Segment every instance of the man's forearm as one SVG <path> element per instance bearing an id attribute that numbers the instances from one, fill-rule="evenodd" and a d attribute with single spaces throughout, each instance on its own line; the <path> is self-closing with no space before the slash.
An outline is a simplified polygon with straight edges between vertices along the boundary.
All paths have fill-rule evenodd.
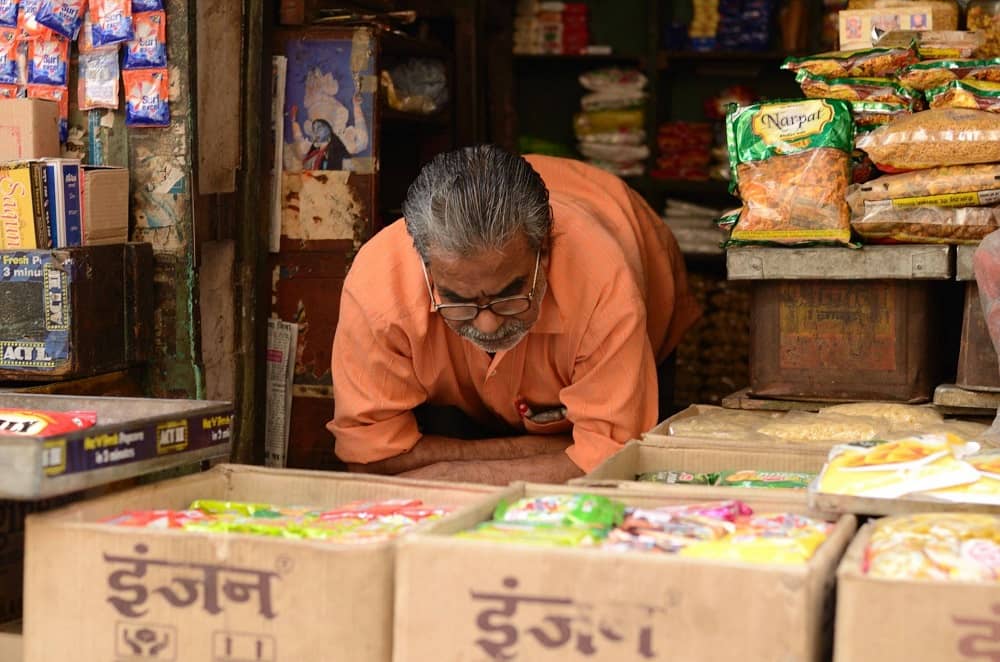
<path id="1" fill-rule="evenodd" d="M 461 461 L 451 461 L 441 462 L 400 474 L 406 477 L 424 479 L 504 485 L 517 480 L 559 484 L 583 475 L 583 471 L 572 462 L 564 452 L 554 452 L 530 457 L 507 460 Z"/>
<path id="2" fill-rule="evenodd" d="M 366 464 L 349 463 L 348 467 L 351 471 L 382 474 L 400 474 L 444 462 L 481 462 L 496 461 L 503 462 L 562 452 L 572 444 L 572 437 L 568 435 L 528 435 L 478 440 L 465 440 L 433 435 L 424 435 L 411 451 L 388 459 Z"/>

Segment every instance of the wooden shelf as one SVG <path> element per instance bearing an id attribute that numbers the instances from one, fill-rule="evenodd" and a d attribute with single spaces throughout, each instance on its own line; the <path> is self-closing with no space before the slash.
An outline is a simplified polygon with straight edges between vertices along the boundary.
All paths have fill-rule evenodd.
<path id="1" fill-rule="evenodd" d="M 759 52 L 755 51 L 709 51 L 705 52 L 689 51 L 660 51 L 658 55 L 660 59 L 668 61 L 674 60 L 709 61 L 751 61 L 766 62 L 784 60 L 788 55 L 782 52 L 770 51 Z"/>
<path id="2" fill-rule="evenodd" d="M 522 54 L 514 53 L 515 62 L 540 63 L 551 62 L 560 63 L 626 63 L 638 66 L 643 58 L 639 55 L 621 54 L 583 54 L 579 55 L 567 54 Z"/>

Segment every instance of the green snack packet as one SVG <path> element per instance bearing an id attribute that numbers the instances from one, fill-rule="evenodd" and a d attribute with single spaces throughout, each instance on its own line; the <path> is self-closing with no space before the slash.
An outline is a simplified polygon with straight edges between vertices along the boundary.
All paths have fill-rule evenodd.
<path id="1" fill-rule="evenodd" d="M 850 155 L 854 147 L 854 127 L 849 103 L 834 99 L 795 99 L 755 104 L 731 110 L 727 119 L 727 139 L 733 179 L 731 186 L 737 189 L 744 205 L 731 236 L 732 242 L 796 245 L 818 242 L 848 244 L 850 240 L 850 211 L 846 202 Z"/>
<path id="2" fill-rule="evenodd" d="M 993 112 L 1000 112 L 1000 83 L 971 80 L 955 80 L 943 86 L 927 91 L 926 95 L 931 108 L 967 108 Z"/>
<path id="3" fill-rule="evenodd" d="M 199 510 L 208 514 L 230 514 L 248 517 L 271 518 L 277 518 L 283 516 L 279 508 L 269 504 L 262 504 L 213 500 L 196 500 L 189 505 L 191 510 Z"/>
<path id="4" fill-rule="evenodd" d="M 602 496 L 584 494 L 574 495 L 551 495 L 536 497 L 528 497 L 509 505 L 502 502 L 495 511 L 494 519 L 498 521 L 553 525 L 606 530 L 618 525 L 623 520 L 625 505 Z"/>
<path id="5" fill-rule="evenodd" d="M 933 60 L 916 63 L 907 67 L 898 74 L 900 82 L 915 89 L 924 91 L 937 88 L 956 80 L 978 80 L 990 82 L 1000 82 L 1000 57 L 991 59 L 947 59 Z"/>
<path id="6" fill-rule="evenodd" d="M 899 117 L 912 114 L 912 109 L 904 104 L 888 103 L 865 101 L 856 101 L 851 103 L 852 114 L 858 132 L 869 131 L 877 127 L 891 122 Z"/>
<path id="7" fill-rule="evenodd" d="M 659 471 L 657 472 L 648 472 L 638 475 L 636 480 L 640 482 L 653 482 L 667 484 L 708 485 L 714 485 L 719 477 L 719 473 L 692 473 L 681 471 Z"/>
<path id="8" fill-rule="evenodd" d="M 722 487 L 773 488 L 805 489 L 817 474 L 767 471 L 742 470 L 744 471 L 722 471 L 716 485 Z"/>
<path id="9" fill-rule="evenodd" d="M 904 106 L 912 111 L 920 110 L 923 106 L 923 97 L 921 92 L 892 79 L 868 77 L 825 77 L 813 75 L 807 71 L 800 71 L 796 76 L 796 81 L 807 98 L 836 99 L 852 102 L 862 101 L 886 103 Z"/>
<path id="10" fill-rule="evenodd" d="M 807 71 L 815 76 L 834 77 L 880 77 L 894 75 L 896 71 L 918 61 L 919 58 L 914 41 L 908 47 L 898 48 L 871 48 L 847 51 L 837 51 L 799 57 L 788 57 L 782 65 L 782 69 L 797 71 Z"/>

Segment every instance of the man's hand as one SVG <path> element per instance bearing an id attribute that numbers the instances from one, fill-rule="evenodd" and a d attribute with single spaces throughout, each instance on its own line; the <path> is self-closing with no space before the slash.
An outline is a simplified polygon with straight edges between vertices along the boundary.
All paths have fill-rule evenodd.
<path id="1" fill-rule="evenodd" d="M 460 461 L 445 461 L 400 474 L 400 476 L 420 479 L 504 485 L 517 480 L 536 482 L 561 484 L 573 478 L 582 476 L 583 472 L 562 451 L 513 460 Z"/>

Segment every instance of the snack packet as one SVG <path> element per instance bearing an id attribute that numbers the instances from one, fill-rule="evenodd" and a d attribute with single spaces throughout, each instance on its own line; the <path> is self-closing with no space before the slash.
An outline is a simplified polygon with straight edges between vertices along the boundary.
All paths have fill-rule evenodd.
<path id="1" fill-rule="evenodd" d="M 86 0 L 43 0 L 37 9 L 36 21 L 42 25 L 70 40 L 76 40 L 82 22 Z"/>
<path id="2" fill-rule="evenodd" d="M 109 51 L 97 51 L 79 55 L 78 100 L 80 110 L 90 110 L 98 108 L 117 109 L 119 104 L 119 67 L 118 54 L 116 50 Z"/>
<path id="3" fill-rule="evenodd" d="M 990 583 L 1000 581 L 1000 517 L 995 515 L 955 513 L 924 513 L 905 516 L 883 518 L 875 522 L 863 564 L 864 571 L 871 576 L 894 579 L 946 581 L 950 580 L 973 581 Z"/>
<path id="4" fill-rule="evenodd" d="M 53 33 L 30 42 L 28 49 L 28 84 L 41 85 L 64 86 L 68 85 L 69 41 L 63 36 Z"/>
<path id="5" fill-rule="evenodd" d="M 90 41 L 92 47 L 97 48 L 114 45 L 128 41 L 133 38 L 132 13 L 132 3 L 127 0 L 90 0 L 88 17 L 91 28 Z"/>
<path id="6" fill-rule="evenodd" d="M 901 68 L 917 62 L 919 58 L 913 45 L 903 48 L 874 48 L 823 53 L 801 57 L 788 57 L 780 68 L 793 71 L 806 71 L 816 76 L 832 78 L 853 77 L 886 77 L 894 75 Z"/>
<path id="7" fill-rule="evenodd" d="M 161 11 L 164 10 L 163 0 L 131 0 L 131 10 L 136 13 L 143 12 Z"/>
<path id="8" fill-rule="evenodd" d="M 209 520 L 210 516 L 199 510 L 185 510 L 177 511 L 162 509 L 143 511 L 127 511 L 119 515 L 100 520 L 101 523 L 119 526 L 159 529 L 181 529 L 192 522 Z"/>
<path id="9" fill-rule="evenodd" d="M 32 41 L 38 38 L 46 36 L 50 34 L 50 30 L 37 22 L 37 14 L 43 0 L 20 0 L 17 24 L 20 34 L 20 38 L 25 41 Z"/>
<path id="10" fill-rule="evenodd" d="M 926 95 L 931 108 L 967 108 L 996 113 L 1000 113 L 1000 83 L 994 82 L 967 80 L 956 80 L 927 91 Z"/>
<path id="11" fill-rule="evenodd" d="M 18 6 L 18 0 L 0 0 L 0 26 L 17 28 Z"/>
<path id="12" fill-rule="evenodd" d="M 167 67 L 166 27 L 166 13 L 161 11 L 133 14 L 134 32 L 133 39 L 127 42 L 125 50 L 124 70 Z"/>
<path id="13" fill-rule="evenodd" d="M 0 84 L 16 85 L 19 81 L 19 75 L 17 53 L 17 47 L 18 45 L 16 28 L 8 28 L 0 28 Z"/>
<path id="14" fill-rule="evenodd" d="M 595 532 L 587 528 L 561 526 L 557 525 L 521 522 L 503 522 L 492 521 L 480 523 L 474 529 L 456 533 L 455 537 L 467 539 L 520 544 L 547 547 L 581 547 L 592 546 L 595 542 Z"/>
<path id="15" fill-rule="evenodd" d="M 852 115 L 859 130 L 875 127 L 887 124 L 900 117 L 912 114 L 911 108 L 904 104 L 899 104 L 865 101 L 853 101 L 851 105 Z"/>
<path id="16" fill-rule="evenodd" d="M 729 242 L 795 244 L 822 242 L 848 244 L 850 240 L 849 210 L 845 200 L 849 179 L 850 154 L 854 146 L 854 127 L 848 103 L 833 99 L 809 99 L 763 103 L 734 109 L 727 118 L 727 137 L 731 167 L 734 177 L 731 187 L 738 190 L 744 206 Z"/>
<path id="17" fill-rule="evenodd" d="M 818 474 L 771 471 L 760 471 L 745 470 L 741 471 L 722 471 L 715 485 L 721 487 L 770 488 L 806 489 L 810 483 Z"/>
<path id="18" fill-rule="evenodd" d="M 697 515 L 731 522 L 735 522 L 738 518 L 750 515 L 754 512 L 746 503 L 736 500 L 676 506 L 668 506 L 657 508 L 657 512 L 672 515 Z"/>
<path id="19" fill-rule="evenodd" d="M 885 78 L 826 78 L 815 76 L 804 71 L 795 76 L 805 97 L 813 98 L 839 99 L 852 102 L 863 101 L 894 104 L 914 112 L 923 109 L 923 98 L 920 92 L 905 86 L 894 80 Z"/>
<path id="20" fill-rule="evenodd" d="M 125 87 L 126 109 L 126 125 L 137 127 L 169 127 L 170 121 L 168 72 L 164 69 L 125 70 L 121 73 Z"/>
<path id="21" fill-rule="evenodd" d="M 636 480 L 640 482 L 651 482 L 667 484 L 708 485 L 714 485 L 719 477 L 719 473 L 699 473 L 695 474 L 682 471 L 658 471 L 654 472 L 646 472 L 637 476 Z"/>
<path id="22" fill-rule="evenodd" d="M 61 143 L 65 143 L 68 137 L 69 94 L 67 86 L 60 86 L 37 84 L 29 84 L 27 87 L 27 97 L 30 98 L 52 101 L 58 104 L 60 119 L 59 133 Z"/>
<path id="23" fill-rule="evenodd" d="M 916 42 L 920 60 L 949 59 L 960 59 L 971 58 L 981 46 L 983 41 L 982 33 L 966 31 L 931 30 L 922 31 L 892 30 L 882 35 L 875 45 L 884 48 L 896 48 L 905 47 Z"/>
<path id="24" fill-rule="evenodd" d="M 972 80 L 1000 82 L 1000 58 L 978 60 L 968 59 L 946 59 L 925 61 L 913 64 L 907 67 L 898 74 L 898 79 L 902 84 L 917 90 L 925 91 L 940 87 L 956 80 Z"/>
<path id="25" fill-rule="evenodd" d="M 631 508 L 627 511 L 623 523 L 611 532 L 601 547 L 617 551 L 656 551 L 668 553 L 674 553 L 689 545 L 700 541 L 721 539 L 732 533 L 736 527 L 732 522 L 704 515 L 694 514 L 673 513 L 658 509 Z"/>
<path id="26" fill-rule="evenodd" d="M 69 411 L 63 412 L 21 409 L 0 409 L 0 435 L 10 435 L 40 437 L 46 437 L 63 434 L 67 434 L 92 427 L 97 424 L 97 414 L 93 411 Z"/>
<path id="27" fill-rule="evenodd" d="M 602 496 L 582 494 L 554 495 L 524 498 L 512 504 L 500 503 L 494 514 L 494 520 L 509 522 L 538 523 L 571 527 L 580 527 L 597 530 L 607 530 L 621 522 L 625 505 Z"/>
<path id="28" fill-rule="evenodd" d="M 979 472 L 979 479 L 974 482 L 958 486 L 926 492 L 928 496 L 948 501 L 960 503 L 973 503 L 1000 506 L 1000 450 L 993 449 L 965 457 L 964 460 Z"/>
<path id="29" fill-rule="evenodd" d="M 951 435 L 925 435 L 889 441 L 875 441 L 837 446 L 832 449 L 829 459 L 818 480 L 817 491 L 826 494 L 839 494 L 875 498 L 898 498 L 917 493 L 957 486 L 975 482 L 980 474 L 969 464 L 954 457 L 966 446 L 965 442 Z"/>
<path id="30" fill-rule="evenodd" d="M 695 543 L 680 550 L 679 555 L 684 557 L 772 564 L 800 564 L 808 562 L 826 539 L 832 529 L 832 524 L 793 514 L 768 514 L 755 516 L 737 524 L 736 530 L 728 537 L 718 540 Z"/>

